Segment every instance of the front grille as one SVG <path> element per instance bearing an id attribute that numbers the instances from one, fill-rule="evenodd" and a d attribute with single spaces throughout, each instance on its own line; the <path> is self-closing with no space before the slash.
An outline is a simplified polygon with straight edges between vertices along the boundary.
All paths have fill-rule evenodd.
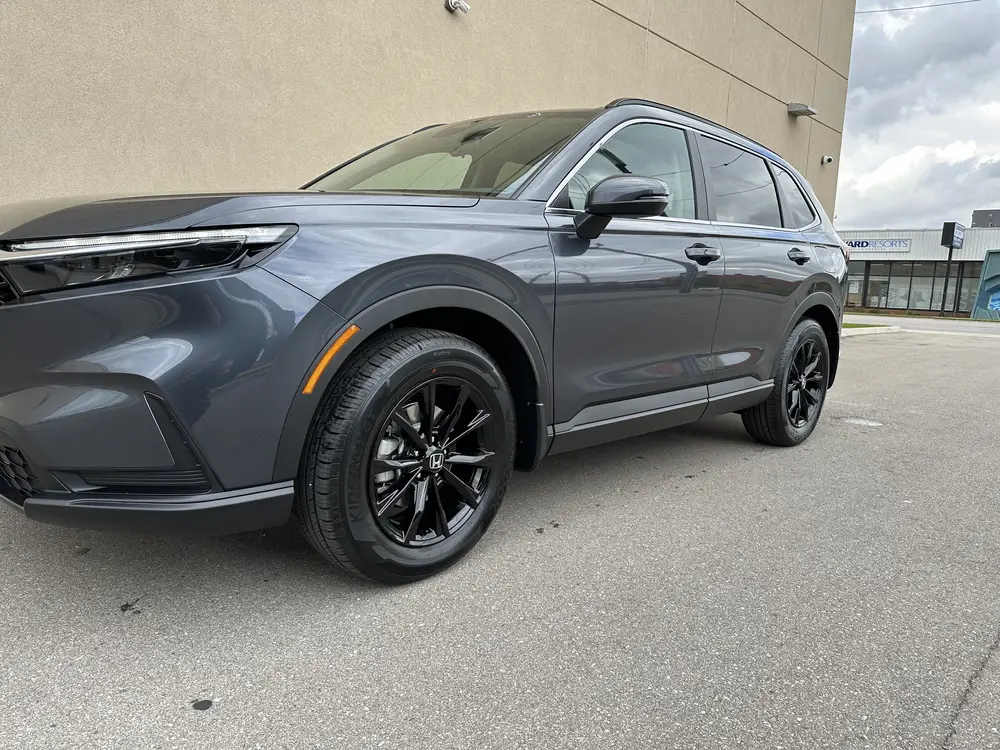
<path id="1" fill-rule="evenodd" d="M 32 470 L 24 454 L 14 448 L 0 445 L 0 494 L 19 504 L 23 504 L 24 500 L 34 495 L 40 491 L 38 478 Z"/>

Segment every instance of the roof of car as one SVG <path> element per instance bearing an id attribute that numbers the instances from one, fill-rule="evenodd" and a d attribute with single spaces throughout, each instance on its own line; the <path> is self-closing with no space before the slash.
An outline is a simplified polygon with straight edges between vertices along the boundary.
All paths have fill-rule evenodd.
<path id="1" fill-rule="evenodd" d="M 710 119 L 682 109 L 654 101 L 640 98 L 619 98 L 600 108 L 573 108 L 527 111 L 503 114 L 469 120 L 471 122 L 482 119 L 499 120 L 512 119 L 529 116 L 561 117 L 559 116 L 594 118 L 613 110 L 632 109 L 639 111 L 653 109 L 670 116 L 671 121 L 699 128 L 707 132 L 733 140 L 762 155 L 782 162 L 786 161 L 766 146 L 736 131 Z"/>
<path id="2" fill-rule="evenodd" d="M 771 158 L 783 161 L 780 156 L 762 144 L 728 127 L 707 118 L 682 109 L 650 100 L 638 98 L 623 98 L 614 100 L 606 105 L 604 109 L 609 110 L 627 107 L 646 108 L 652 108 L 664 111 L 681 119 L 686 119 L 710 131 L 715 130 L 717 135 L 722 135 L 738 141 L 758 152 Z"/>

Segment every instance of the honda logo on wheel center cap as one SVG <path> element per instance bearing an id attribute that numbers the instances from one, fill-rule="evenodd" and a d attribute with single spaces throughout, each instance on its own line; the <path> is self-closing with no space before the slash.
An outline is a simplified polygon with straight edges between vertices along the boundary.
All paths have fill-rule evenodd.
<path id="1" fill-rule="evenodd" d="M 437 471 L 444 467 L 444 454 L 440 452 L 436 452 L 429 455 L 428 460 L 428 468 L 433 471 Z"/>

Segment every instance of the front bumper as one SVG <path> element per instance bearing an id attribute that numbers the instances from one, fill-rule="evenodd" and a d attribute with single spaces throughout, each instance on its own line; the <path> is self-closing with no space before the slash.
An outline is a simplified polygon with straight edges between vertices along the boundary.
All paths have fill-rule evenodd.
<path id="1" fill-rule="evenodd" d="M 340 316 L 260 267 L 238 271 L 110 285 L 0 303 L 0 505 L 11 505 L 32 520 L 73 527 L 186 536 L 239 533 L 286 524 L 292 507 L 294 471 L 275 472 L 275 459 L 290 406 L 314 360 L 345 322 Z"/>
<path id="2" fill-rule="evenodd" d="M 283 525 L 289 520 L 294 494 L 294 483 L 288 482 L 234 491 L 203 494 L 187 497 L 130 496 L 126 497 L 98 497 L 90 495 L 83 497 L 66 493 L 45 493 L 28 497 L 22 503 L 0 494 L 5 504 L 20 510 L 30 519 L 57 525 L 110 531 L 187 536 L 215 536 L 239 533 Z"/>

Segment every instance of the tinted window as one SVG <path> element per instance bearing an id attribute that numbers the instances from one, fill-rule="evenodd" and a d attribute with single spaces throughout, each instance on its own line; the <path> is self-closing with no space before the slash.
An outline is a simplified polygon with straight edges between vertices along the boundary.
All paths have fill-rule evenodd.
<path id="1" fill-rule="evenodd" d="M 778 185 L 789 211 L 785 221 L 785 227 L 798 228 L 806 227 L 814 221 L 815 215 L 810 205 L 792 176 L 781 168 L 775 165 L 774 167 Z"/>
<path id="2" fill-rule="evenodd" d="M 480 119 L 429 128 L 388 144 L 336 170 L 312 185 L 310 189 L 332 192 L 341 191 L 361 191 L 468 194 L 506 197 L 514 193 L 552 153 L 562 147 L 592 119 L 592 113 L 534 114 Z"/>
<path id="3" fill-rule="evenodd" d="M 716 218 L 719 222 L 777 227 L 781 226 L 780 210 L 775 186 L 765 162 L 762 158 L 748 152 L 709 138 L 702 138 L 699 142 L 709 182 L 709 189 L 714 193 Z"/>
<path id="4" fill-rule="evenodd" d="M 641 123 L 625 127 L 605 142 L 599 150 L 574 174 L 560 198 L 554 205 L 558 207 L 583 210 L 589 191 L 600 181 L 613 175 L 630 174 L 657 178 L 668 186 L 670 197 L 668 206 L 664 216 L 691 219 L 697 218 L 690 157 L 685 134 L 681 129 L 650 123 Z"/>

